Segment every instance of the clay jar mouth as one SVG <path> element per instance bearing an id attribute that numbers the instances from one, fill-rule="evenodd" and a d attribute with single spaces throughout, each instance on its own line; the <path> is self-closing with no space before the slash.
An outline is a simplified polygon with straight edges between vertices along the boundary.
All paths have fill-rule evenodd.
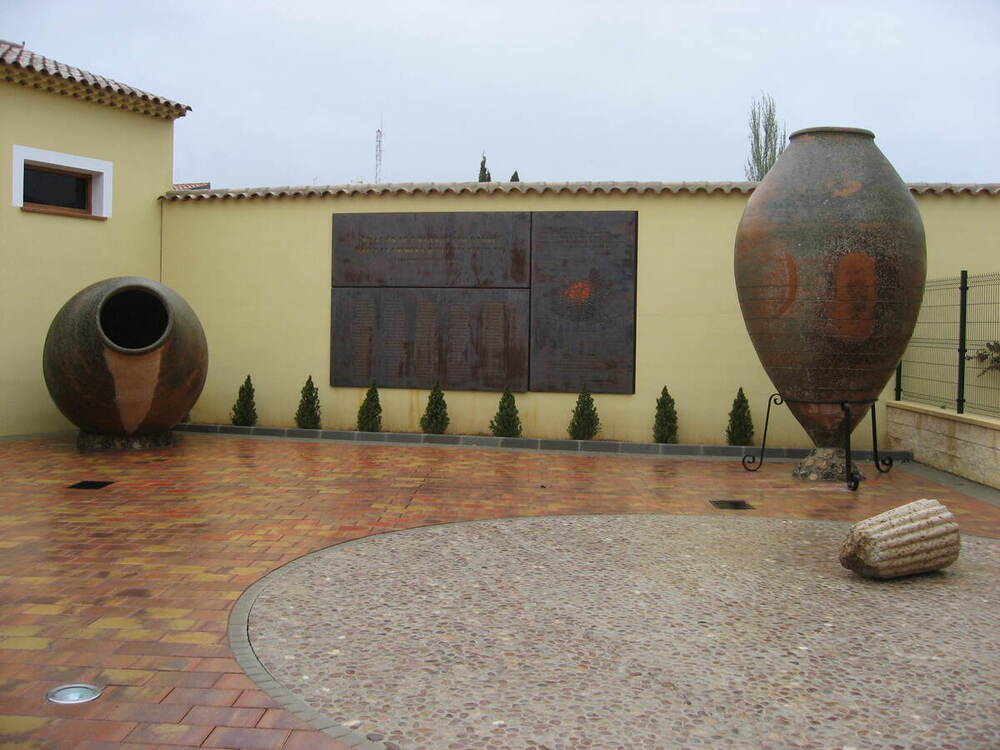
<path id="1" fill-rule="evenodd" d="M 866 129 L 849 127 L 827 126 L 809 127 L 792 132 L 788 139 L 794 138 L 797 136 L 807 134 L 824 134 L 847 135 L 857 135 L 874 138 L 875 134 L 871 131 Z"/>
<path id="2" fill-rule="evenodd" d="M 102 300 L 97 313 L 99 331 L 106 345 L 122 353 L 139 354 L 153 350 L 162 344 L 172 329 L 173 320 L 169 307 L 161 295 L 153 289 L 133 286 L 113 290 Z"/>

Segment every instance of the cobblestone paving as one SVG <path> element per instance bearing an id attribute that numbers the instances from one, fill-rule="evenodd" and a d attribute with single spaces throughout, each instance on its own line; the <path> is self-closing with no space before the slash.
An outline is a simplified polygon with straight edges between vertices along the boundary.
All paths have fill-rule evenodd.
<path id="1" fill-rule="evenodd" d="M 945 572 L 889 582 L 868 582 L 841 568 L 836 555 L 848 525 L 808 521 L 657 516 L 587 516 L 475 522 L 386 534 L 320 551 L 271 575 L 250 614 L 250 642 L 269 672 L 312 707 L 336 720 L 404 748 L 496 748 L 865 747 L 985 748 L 1000 746 L 1000 584 L 1000 541 L 966 536 L 960 561 Z"/>
<path id="2" fill-rule="evenodd" d="M 382 532 L 477 519 L 605 513 L 696 514 L 723 520 L 733 514 L 708 505 L 712 498 L 743 498 L 756 507 L 738 516 L 854 521 L 920 497 L 936 497 L 953 510 L 964 533 L 1000 537 L 1000 508 L 900 468 L 869 480 L 854 494 L 837 485 L 807 486 L 789 479 L 789 464 L 768 463 L 757 474 L 748 474 L 735 462 L 402 446 L 322 443 L 181 434 L 174 448 L 139 453 L 78 454 L 72 436 L 0 441 L 0 747 L 39 750 L 140 750 L 202 747 L 269 750 L 345 750 L 346 744 L 316 730 L 264 693 L 236 662 L 227 631 L 233 603 L 265 574 L 309 552 Z M 46 703 L 43 693 L 59 683 L 90 681 L 106 686 L 101 699 L 77 707 Z M 82 479 L 114 482 L 100 490 L 68 489 Z M 387 689 L 383 703 L 396 700 Z"/>

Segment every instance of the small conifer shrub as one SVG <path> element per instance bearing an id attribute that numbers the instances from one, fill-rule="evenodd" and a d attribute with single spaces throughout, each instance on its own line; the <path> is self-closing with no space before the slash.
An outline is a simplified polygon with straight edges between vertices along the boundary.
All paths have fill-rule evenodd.
<path id="1" fill-rule="evenodd" d="M 729 413 L 729 420 L 726 432 L 727 441 L 729 445 L 752 445 L 754 430 L 752 418 L 748 401 L 741 387 L 740 387 Z"/>
<path id="2" fill-rule="evenodd" d="M 381 419 L 382 409 L 379 400 L 378 392 L 375 384 L 373 383 L 366 393 L 365 397 L 359 409 L 357 420 L 357 430 L 367 432 L 377 432 L 381 431 Z"/>
<path id="3" fill-rule="evenodd" d="M 653 430 L 654 443 L 676 443 L 678 426 L 674 399 L 670 395 L 665 385 L 657 399 Z"/>
<path id="4" fill-rule="evenodd" d="M 521 437 L 522 428 L 514 396 L 508 389 L 503 392 L 500 398 L 496 415 L 490 423 L 491 434 L 496 437 Z"/>
<path id="5" fill-rule="evenodd" d="M 295 416 L 295 422 L 298 427 L 304 429 L 321 429 L 321 409 L 318 390 L 315 386 L 310 375 L 301 391 L 301 398 Z"/>
<path id="6" fill-rule="evenodd" d="M 590 440 L 597 434 L 600 428 L 600 420 L 591 395 L 584 389 L 579 395 L 568 428 L 569 437 L 576 440 Z"/>
<path id="7" fill-rule="evenodd" d="M 257 420 L 257 415 L 255 407 L 255 393 L 250 374 L 248 374 L 244 382 L 239 389 L 237 399 L 232 408 L 231 413 L 231 421 L 233 425 L 240 426 L 252 426 L 256 424 Z"/>
<path id="8" fill-rule="evenodd" d="M 437 382 L 429 395 L 427 406 L 420 422 L 422 432 L 426 434 L 444 434 L 450 421 L 443 392 Z"/>

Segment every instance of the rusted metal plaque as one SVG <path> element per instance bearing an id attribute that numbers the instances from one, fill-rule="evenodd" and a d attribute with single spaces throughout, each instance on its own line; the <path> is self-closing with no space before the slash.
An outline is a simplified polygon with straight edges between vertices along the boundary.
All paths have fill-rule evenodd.
<path id="1" fill-rule="evenodd" d="M 391 213 L 335 214 L 333 224 L 333 286 L 513 288 L 528 288 L 529 281 L 530 214 L 525 212 L 450 212 L 446 213 Z"/>
<path id="2" fill-rule="evenodd" d="M 525 391 L 528 384 L 528 316 L 529 292 L 525 289 L 484 289 L 354 288 L 334 288 L 332 300 L 331 385 L 368 387 L 373 383 L 385 387 L 431 388 L 437 382 L 444 389 L 464 390 Z"/>
<path id="3" fill-rule="evenodd" d="M 593 393 L 634 393 L 637 212 L 537 212 L 532 215 L 531 331 L 530 391 L 579 392 L 583 387 Z"/>

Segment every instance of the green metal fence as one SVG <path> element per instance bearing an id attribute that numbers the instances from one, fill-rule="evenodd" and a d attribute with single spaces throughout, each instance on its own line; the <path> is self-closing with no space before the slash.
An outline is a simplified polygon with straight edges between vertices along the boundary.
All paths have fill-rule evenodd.
<path id="1" fill-rule="evenodd" d="M 971 275 L 962 270 L 959 277 L 927 281 L 923 302 L 914 333 L 897 369 L 895 400 L 907 400 L 954 410 L 958 413 L 976 413 L 994 417 L 1000 416 L 1000 273 Z"/>

